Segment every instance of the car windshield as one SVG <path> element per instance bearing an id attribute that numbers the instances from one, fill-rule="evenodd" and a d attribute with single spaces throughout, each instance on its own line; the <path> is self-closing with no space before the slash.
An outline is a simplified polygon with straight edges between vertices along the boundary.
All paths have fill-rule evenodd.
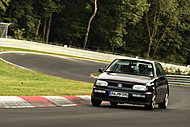
<path id="1" fill-rule="evenodd" d="M 152 63 L 145 62 L 141 61 L 133 60 L 115 60 L 106 70 L 106 72 L 113 73 L 119 73 L 126 74 L 137 75 L 144 76 L 153 77 L 153 68 Z"/>

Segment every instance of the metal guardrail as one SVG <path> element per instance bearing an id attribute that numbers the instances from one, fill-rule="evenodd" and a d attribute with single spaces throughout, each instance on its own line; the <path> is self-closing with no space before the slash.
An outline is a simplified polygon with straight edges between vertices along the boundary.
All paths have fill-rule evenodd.
<path id="1" fill-rule="evenodd" d="M 54 53 L 68 55 L 76 56 L 81 57 L 87 58 L 100 60 L 107 61 L 112 61 L 116 58 L 127 58 L 126 56 L 122 56 L 118 55 L 108 54 L 104 53 L 96 52 L 85 50 L 78 49 L 66 47 L 58 46 L 47 44 L 40 43 L 28 41 L 18 40 L 14 39 L 10 39 L 0 38 L 0 46 L 5 47 L 21 48 L 26 49 L 41 51 L 49 52 Z M 174 70 L 179 70 L 183 73 L 185 74 L 189 72 L 190 70 L 190 65 L 186 66 L 183 66 L 171 64 L 165 63 L 161 63 L 163 67 L 168 69 L 168 72 L 172 72 Z"/>
<path id="2" fill-rule="evenodd" d="M 169 84 L 175 84 L 186 85 L 190 85 L 190 76 L 178 75 L 167 75 Z"/>

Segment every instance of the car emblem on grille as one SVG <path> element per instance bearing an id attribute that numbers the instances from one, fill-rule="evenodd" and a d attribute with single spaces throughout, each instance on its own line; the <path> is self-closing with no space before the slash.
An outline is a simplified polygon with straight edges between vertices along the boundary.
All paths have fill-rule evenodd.
<path id="1" fill-rule="evenodd" d="M 121 89 L 122 85 L 121 82 L 120 84 L 119 82 L 118 87 L 120 87 Z"/>

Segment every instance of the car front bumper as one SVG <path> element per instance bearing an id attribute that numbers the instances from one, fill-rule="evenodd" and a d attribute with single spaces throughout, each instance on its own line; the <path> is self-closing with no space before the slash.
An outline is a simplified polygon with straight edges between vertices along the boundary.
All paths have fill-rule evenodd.
<path id="1" fill-rule="evenodd" d="M 95 87 L 94 89 L 93 87 L 92 98 L 93 98 L 97 100 L 108 101 L 120 103 L 136 104 L 139 105 L 149 105 L 151 102 L 153 94 L 153 92 L 143 91 L 126 90 L 111 89 L 107 88 Z M 127 93 L 128 95 L 127 97 L 123 97 L 113 96 L 110 95 L 110 91 L 112 91 L 122 93 Z"/>

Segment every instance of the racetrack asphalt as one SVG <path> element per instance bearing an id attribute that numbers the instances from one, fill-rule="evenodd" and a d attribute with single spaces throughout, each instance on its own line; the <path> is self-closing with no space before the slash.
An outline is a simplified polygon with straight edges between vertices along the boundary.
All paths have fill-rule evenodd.
<path id="1" fill-rule="evenodd" d="M 75 58 L 66 57 L 62 56 L 61 57 L 48 55 L 27 53 L 19 52 L 15 53 L 4 53 L 0 54 L 0 57 L 4 60 L 19 66 L 23 67 L 36 71 L 44 73 L 49 75 L 56 76 L 68 79 L 76 80 L 77 81 L 94 82 L 94 79 L 89 77 L 91 73 L 96 73 L 98 72 L 98 68 L 104 68 L 108 65 L 107 63 L 99 62 L 92 61 L 79 59 Z"/>
<path id="2" fill-rule="evenodd" d="M 142 106 L 124 105 L 120 105 L 116 107 L 113 107 L 108 104 L 105 104 L 100 107 L 93 107 L 90 105 L 86 105 L 74 107 L 63 107 L 41 108 L 13 109 L 0 109 L 0 125 L 3 127 L 52 127 L 64 127 L 62 126 L 71 127 L 95 127 L 99 126 L 110 127 L 171 127 L 189 127 L 190 123 L 190 98 L 189 100 L 190 92 L 190 87 L 176 86 L 170 86 L 170 99 L 168 108 L 165 110 L 161 109 L 149 110 L 145 110 Z M 71 79 L 81 81 L 94 82 L 87 77 L 91 73 L 97 72 L 97 69 L 103 67 L 103 68 L 108 64 L 97 62 L 65 57 L 56 57 L 44 55 L 39 55 L 23 53 L 7 53 L 5 54 L 1 54 L 0 57 L 8 61 L 21 66 L 29 68 L 33 70 L 43 72 L 47 74 Z M 55 72 L 51 72 L 55 70 Z"/>
<path id="3" fill-rule="evenodd" d="M 69 107 L 63 107 L 41 108 L 14 109 L 0 109 L 0 122 L 2 127 L 189 127 L 190 123 L 190 112 L 189 108 L 190 106 L 189 97 L 190 95 L 189 88 L 176 86 L 171 86 L 171 93 L 169 106 L 167 110 L 162 109 L 146 110 L 140 106 L 124 105 L 120 105 L 116 107 L 113 107 L 108 104 L 103 105 L 100 107 L 94 107 L 90 105 L 86 105 Z"/>

